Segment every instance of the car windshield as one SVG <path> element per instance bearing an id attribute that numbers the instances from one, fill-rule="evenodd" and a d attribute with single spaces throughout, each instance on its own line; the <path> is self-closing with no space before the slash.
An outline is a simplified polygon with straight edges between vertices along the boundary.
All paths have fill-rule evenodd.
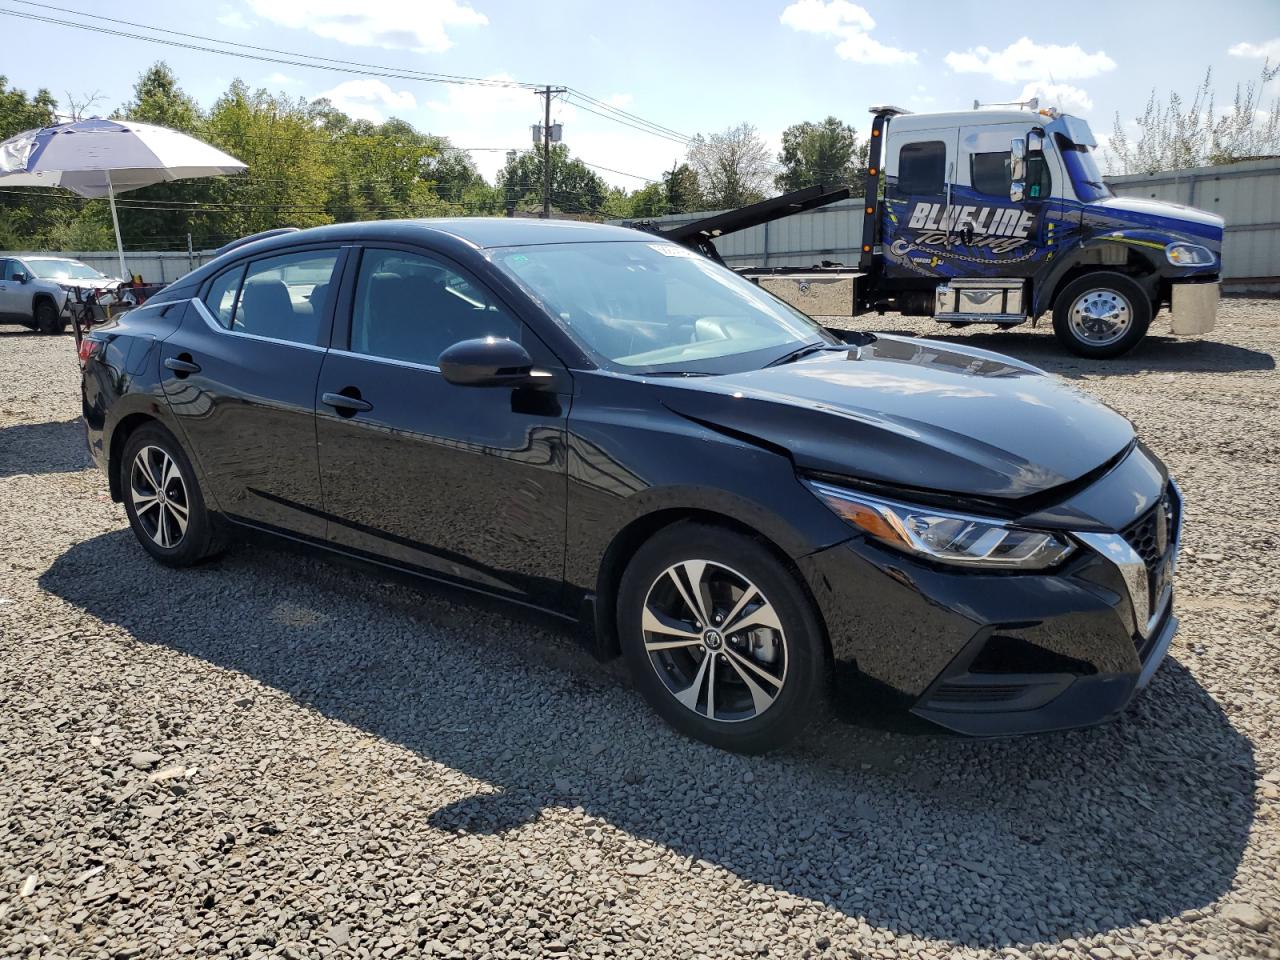
<path id="1" fill-rule="evenodd" d="M 1064 162 L 1078 198 L 1085 203 L 1113 196 L 1111 189 L 1105 184 L 1093 154 L 1088 146 L 1081 144 L 1074 144 L 1058 133 L 1057 142 Z"/>
<path id="2" fill-rule="evenodd" d="M 103 278 L 103 274 L 83 263 L 68 259 L 42 259 L 27 261 L 28 267 L 36 278 L 49 280 L 72 279 L 98 279 Z"/>
<path id="3" fill-rule="evenodd" d="M 727 269 L 680 245 L 655 239 L 651 241 L 591 242 L 498 248 L 490 253 L 494 263 L 531 293 L 559 321 L 564 329 L 607 370 L 640 374 L 699 374 L 736 372 L 766 365 L 807 344 L 837 344 L 838 340 L 817 323 Z"/>

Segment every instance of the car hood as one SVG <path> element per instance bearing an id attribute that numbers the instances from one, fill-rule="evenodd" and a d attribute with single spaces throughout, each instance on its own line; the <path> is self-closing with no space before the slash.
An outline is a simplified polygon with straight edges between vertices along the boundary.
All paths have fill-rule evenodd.
<path id="1" fill-rule="evenodd" d="M 1124 417 L 1080 391 L 1034 367 L 995 353 L 960 348 L 933 341 L 881 336 L 874 343 L 837 352 L 826 352 L 775 367 L 673 383 L 662 401 L 671 411 L 715 429 L 785 451 L 801 470 L 964 496 L 1013 499 L 1035 495 L 1078 479 L 1114 459 L 1134 441 L 1133 427 Z"/>

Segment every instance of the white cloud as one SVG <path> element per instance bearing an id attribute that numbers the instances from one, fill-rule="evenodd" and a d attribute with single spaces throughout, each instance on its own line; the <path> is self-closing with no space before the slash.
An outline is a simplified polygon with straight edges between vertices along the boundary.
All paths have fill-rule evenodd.
<path id="1" fill-rule="evenodd" d="M 1057 79 L 1088 78 L 1116 68 L 1116 62 L 1103 51 L 1088 53 L 1075 44 L 1068 46 L 1038 44 L 1027 37 L 1023 37 L 998 52 L 982 46 L 963 52 L 950 51 L 943 60 L 956 73 L 983 73 L 1003 82 L 1030 81 L 1049 75 Z"/>
<path id="2" fill-rule="evenodd" d="M 1041 80 L 1027 83 L 1017 99 L 1021 102 L 1038 97 L 1041 108 L 1055 107 L 1063 112 L 1075 114 L 1083 114 L 1093 109 L 1093 101 L 1085 90 L 1065 83 L 1054 83 Z"/>
<path id="3" fill-rule="evenodd" d="M 261 86 L 292 86 L 302 82 L 296 78 L 286 75 L 280 72 L 274 72 L 261 81 Z"/>
<path id="4" fill-rule="evenodd" d="M 1258 44 L 1243 42 L 1236 44 L 1229 48 L 1228 53 L 1233 56 L 1251 58 L 1275 58 L 1280 59 L 1280 36 Z"/>
<path id="5" fill-rule="evenodd" d="M 886 45 L 870 36 L 876 22 L 863 7 L 845 0 L 796 0 L 783 10 L 779 21 L 795 30 L 840 38 L 834 50 L 841 58 L 864 64 L 887 65 L 917 62 L 917 54 Z"/>
<path id="6" fill-rule="evenodd" d="M 628 93 L 617 93 L 607 98 L 607 102 L 612 106 L 619 108 L 625 108 L 632 102 L 633 98 L 632 94 Z"/>
<path id="7" fill-rule="evenodd" d="M 247 30 L 251 29 L 253 25 L 247 20 L 239 10 L 225 6 L 222 13 L 216 18 L 216 22 L 228 28 L 236 30 Z"/>
<path id="8" fill-rule="evenodd" d="M 319 36 L 352 45 L 411 50 L 422 53 L 447 51 L 453 44 L 448 28 L 486 26 L 489 18 L 460 0 L 376 0 L 355 6 L 346 0 L 247 0 L 251 10 L 265 19 L 294 29 L 305 29 Z"/>
<path id="9" fill-rule="evenodd" d="M 385 120 L 387 111 L 403 112 L 414 109 L 417 105 L 415 97 L 408 91 L 395 91 L 381 80 L 374 78 L 364 78 L 345 81 L 317 96 L 329 100 L 335 107 L 353 118 L 379 123 Z"/>

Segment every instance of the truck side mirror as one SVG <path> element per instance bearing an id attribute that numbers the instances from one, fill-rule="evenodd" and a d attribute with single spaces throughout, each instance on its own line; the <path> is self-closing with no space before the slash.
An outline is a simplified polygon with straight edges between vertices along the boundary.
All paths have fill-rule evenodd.
<path id="1" fill-rule="evenodd" d="M 1027 141 L 1023 138 L 1015 138 L 1011 141 L 1010 162 L 1010 176 L 1012 181 L 1021 181 L 1025 179 L 1025 172 L 1027 152 Z"/>
<path id="2" fill-rule="evenodd" d="M 1025 180 L 1011 180 L 1009 192 L 1009 197 L 1012 202 L 1023 202 L 1025 193 Z"/>
<path id="3" fill-rule="evenodd" d="M 28 276 L 25 272 L 17 271 L 12 274 L 12 280 L 20 284 L 26 284 L 28 281 Z"/>

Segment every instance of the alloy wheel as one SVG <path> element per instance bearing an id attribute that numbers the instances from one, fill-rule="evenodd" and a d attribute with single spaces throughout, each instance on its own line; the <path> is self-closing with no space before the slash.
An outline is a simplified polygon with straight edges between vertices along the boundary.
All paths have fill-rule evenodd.
<path id="1" fill-rule="evenodd" d="M 1075 300 L 1069 312 L 1069 320 L 1073 334 L 1082 342 L 1094 346 L 1108 346 L 1122 339 L 1133 325 L 1133 312 L 1130 302 L 1122 293 L 1108 289 L 1094 289 L 1084 293 Z"/>
<path id="2" fill-rule="evenodd" d="M 763 592 L 741 573 L 713 561 L 691 559 L 670 566 L 653 581 L 646 596 L 642 617 L 643 642 L 652 667 L 673 697 L 696 715 L 720 722 L 738 722 L 755 718 L 772 706 L 785 686 L 789 658 L 786 637 L 778 613 Z"/>
<path id="3" fill-rule="evenodd" d="M 187 490 L 178 463 L 167 451 L 157 446 L 146 446 L 138 451 L 131 466 L 129 494 L 138 525 L 147 536 L 162 549 L 174 549 L 186 535 L 190 509 Z"/>

